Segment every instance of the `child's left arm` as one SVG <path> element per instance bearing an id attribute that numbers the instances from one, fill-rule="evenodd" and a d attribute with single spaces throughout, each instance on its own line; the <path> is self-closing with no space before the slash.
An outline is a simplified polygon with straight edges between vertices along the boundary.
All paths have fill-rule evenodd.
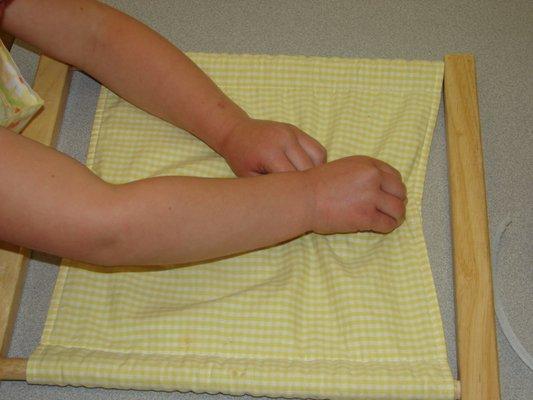
<path id="1" fill-rule="evenodd" d="M 249 176 L 264 173 L 307 169 L 326 162 L 326 150 L 315 140 L 294 126 L 279 122 L 254 120 L 233 102 L 184 54 L 160 35 L 134 19 L 110 7 L 92 0 L 15 0 L 6 9 L 1 25 L 3 29 L 40 48 L 46 54 L 84 70 L 119 95 L 137 106 L 195 135 L 224 157 L 235 173 L 240 176 Z"/>

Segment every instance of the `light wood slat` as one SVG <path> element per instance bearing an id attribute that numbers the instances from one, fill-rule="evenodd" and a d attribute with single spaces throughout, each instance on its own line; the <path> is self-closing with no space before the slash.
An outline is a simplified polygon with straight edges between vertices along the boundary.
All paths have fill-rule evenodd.
<path id="1" fill-rule="evenodd" d="M 51 145 L 59 129 L 62 117 L 70 80 L 70 71 L 68 66 L 45 56 L 41 56 L 35 79 L 34 89 L 45 101 L 44 107 L 41 111 L 28 125 L 22 133 L 22 135 L 47 145 Z M 0 243 L 0 345 L 0 355 L 5 355 L 8 349 L 16 316 L 26 269 L 27 251 L 5 243 Z"/>
<path id="2" fill-rule="evenodd" d="M 20 300 L 21 293 L 25 275 L 25 270 L 26 252 L 18 247 L 6 243 L 0 242 L 0 339 L 0 355 L 6 355 L 8 350 L 14 323 Z"/>
<path id="3" fill-rule="evenodd" d="M 22 358 L 0 358 L 0 381 L 4 380 L 15 381 L 19 381 L 26 380 L 26 374 L 27 360 Z"/>
<path id="4" fill-rule="evenodd" d="M 474 56 L 468 54 L 446 55 L 444 85 L 446 130 L 447 134 L 452 223 L 456 310 L 458 363 L 459 377 L 461 384 L 461 397 L 465 400 L 496 400 L 500 399 L 497 349 L 494 318 L 493 295 L 485 187 Z"/>
<path id="5" fill-rule="evenodd" d="M 69 66 L 43 55 L 41 55 L 34 84 L 34 89 L 43 99 L 45 103 L 41 113 L 35 118 L 31 122 L 22 133 L 22 135 L 47 145 L 53 145 L 61 124 L 70 83 L 71 71 Z"/>

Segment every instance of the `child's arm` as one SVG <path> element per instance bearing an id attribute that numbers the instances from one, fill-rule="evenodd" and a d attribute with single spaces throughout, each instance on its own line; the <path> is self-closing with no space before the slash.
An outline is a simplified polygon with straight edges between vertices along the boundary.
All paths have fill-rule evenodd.
<path id="1" fill-rule="evenodd" d="M 299 171 L 240 179 L 218 179 L 175 177 L 153 178 L 121 185 L 109 185 L 74 160 L 50 148 L 0 127 L 0 240 L 62 256 L 103 265 L 185 263 L 237 253 L 275 244 L 311 231 L 325 233 L 370 230 L 389 232 L 403 222 L 405 189 L 397 172 L 384 163 L 365 157 L 352 157 L 339 160 L 303 172 Z"/>
<path id="2" fill-rule="evenodd" d="M 1 26 L 10 33 L 42 49 L 44 53 L 84 70 L 115 92 L 135 105 L 192 133 L 224 157 L 237 175 L 248 176 L 266 172 L 276 172 L 307 169 L 324 162 L 326 157 L 325 149 L 315 140 L 294 126 L 270 121 L 259 121 L 249 118 L 246 113 L 221 92 L 211 80 L 179 50 L 157 33 L 130 17 L 110 7 L 91 0 L 16 0 L 7 7 Z"/>

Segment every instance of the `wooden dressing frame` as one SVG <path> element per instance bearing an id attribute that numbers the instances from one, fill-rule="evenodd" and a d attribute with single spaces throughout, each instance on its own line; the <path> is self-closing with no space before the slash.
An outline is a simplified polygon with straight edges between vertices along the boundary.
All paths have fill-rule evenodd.
<path id="1" fill-rule="evenodd" d="M 455 399 L 472 400 L 499 400 L 499 373 L 494 313 L 489 241 L 483 161 L 478 110 L 475 64 L 473 55 L 467 54 L 445 55 L 444 84 L 445 112 L 450 190 L 456 314 L 457 350 L 459 379 L 456 383 Z M 29 251 L 4 243 L 0 244 L 0 380 L 26 380 L 27 359 L 6 357 L 20 300 Z M 45 56 L 41 55 L 33 89 L 45 100 L 44 108 L 20 134 L 49 146 L 53 144 L 60 127 L 71 76 L 71 67 Z"/>

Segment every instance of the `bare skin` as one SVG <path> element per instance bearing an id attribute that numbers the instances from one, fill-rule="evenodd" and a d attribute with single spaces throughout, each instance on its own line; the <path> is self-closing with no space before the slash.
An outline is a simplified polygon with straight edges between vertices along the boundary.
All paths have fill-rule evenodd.
<path id="1" fill-rule="evenodd" d="M 188 57 L 160 35 L 132 18 L 112 8 L 91 0 L 17 0 L 7 7 L 1 25 L 3 29 L 41 49 L 44 53 L 84 70 L 119 95 L 137 106 L 188 131 L 202 140 L 229 161 L 231 167 L 243 177 L 267 171 L 303 170 L 325 162 L 326 150 L 315 140 L 297 128 L 287 124 L 270 121 L 258 121 L 251 118 L 219 89 Z M 248 138 L 255 133 L 260 134 L 272 146 L 266 151 L 257 152 L 252 168 L 238 157 L 231 156 L 260 147 Z"/>
<path id="2" fill-rule="evenodd" d="M 324 164 L 327 155 L 321 145 L 296 127 L 278 122 L 254 120 L 228 98 L 182 53 L 160 36 L 140 23 L 109 7 L 87 0 L 17 0 L 7 7 L 2 28 L 39 47 L 47 54 L 83 69 L 132 103 L 194 134 L 223 156 L 236 174 L 248 178 L 214 179 L 183 177 L 152 178 L 120 185 L 106 183 L 70 157 L 6 130 L 0 128 L 0 240 L 66 257 L 103 265 L 185 263 L 233 254 L 272 245 L 310 232 L 325 233 L 367 231 L 390 232 L 403 222 L 406 193 L 399 173 L 389 165 L 368 157 L 354 156 Z"/>

